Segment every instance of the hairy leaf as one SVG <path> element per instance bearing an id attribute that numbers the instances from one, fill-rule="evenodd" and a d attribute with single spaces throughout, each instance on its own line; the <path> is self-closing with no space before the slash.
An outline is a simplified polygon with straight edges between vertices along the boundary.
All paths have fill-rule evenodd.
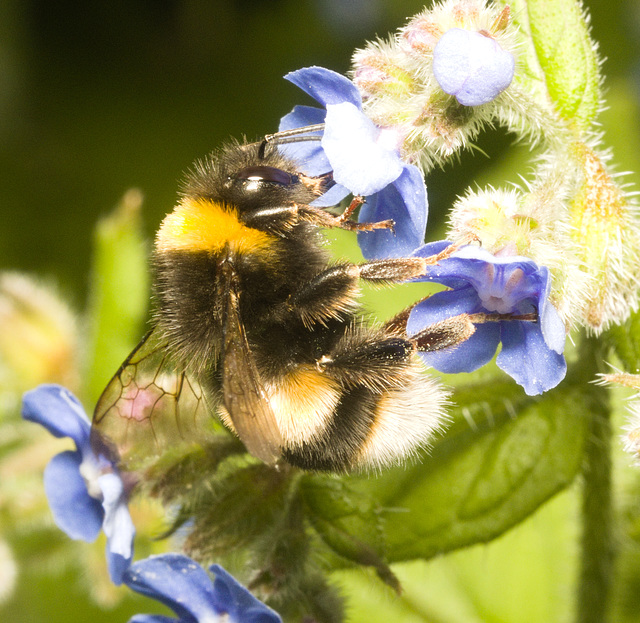
<path id="1" fill-rule="evenodd" d="M 544 75 L 547 90 L 557 112 L 578 132 L 583 132 L 589 129 L 595 118 L 601 101 L 599 67 L 595 44 L 590 37 L 587 21 L 580 3 L 575 0 L 529 0 L 526 4 L 530 31 L 540 67 Z"/>
<path id="2" fill-rule="evenodd" d="M 309 518 L 314 528 L 321 538 L 334 552 L 351 561 L 361 565 L 372 566 L 383 580 L 395 589 L 399 588 L 397 580 L 385 562 L 383 529 L 380 509 L 372 497 L 358 492 L 349 487 L 348 483 L 330 476 L 308 475 L 302 480 L 301 489 Z"/>
<path id="3" fill-rule="evenodd" d="M 322 517 L 319 530 L 328 544 L 337 552 L 356 562 L 366 544 L 390 562 L 425 559 L 453 550 L 493 539 L 523 520 L 553 495 L 571 483 L 580 467 L 585 434 L 587 399 L 576 387 L 559 388 L 539 399 L 528 398 L 510 382 L 495 381 L 457 392 L 458 412 L 454 423 L 432 450 L 413 466 L 391 470 L 375 478 L 353 477 L 343 483 L 348 496 L 324 495 L 316 497 L 310 505 L 316 517 Z M 354 540 L 364 545 L 353 546 Z"/>

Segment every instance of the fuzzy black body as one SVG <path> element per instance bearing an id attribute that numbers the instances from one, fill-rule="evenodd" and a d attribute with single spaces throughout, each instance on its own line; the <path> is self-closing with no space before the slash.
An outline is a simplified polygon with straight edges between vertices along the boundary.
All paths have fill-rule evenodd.
<path id="1" fill-rule="evenodd" d="M 422 374 L 422 366 L 409 339 L 390 328 L 369 328 L 360 320 L 356 301 L 360 278 L 385 281 L 398 270 L 394 261 L 365 264 L 363 268 L 347 264 L 331 265 L 320 235 L 320 226 L 339 226 L 337 218 L 309 205 L 322 191 L 319 181 L 299 174 L 294 164 L 273 150 L 261 155 L 258 145 L 233 145 L 199 163 L 189 175 L 181 201 L 164 220 L 157 234 L 153 259 L 155 310 L 154 343 L 164 347 L 162 361 L 171 360 L 173 369 L 200 384 L 223 423 L 238 434 L 251 453 L 268 462 L 284 461 L 306 469 L 341 471 L 364 467 L 380 467 L 402 458 L 430 438 L 440 419 L 444 395 L 435 382 Z M 133 419 L 152 421 L 154 416 L 133 415 Z"/>

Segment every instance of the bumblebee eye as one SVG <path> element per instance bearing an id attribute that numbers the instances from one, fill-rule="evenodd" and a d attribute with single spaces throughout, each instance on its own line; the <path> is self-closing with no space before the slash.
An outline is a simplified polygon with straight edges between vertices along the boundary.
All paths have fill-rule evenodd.
<path id="1" fill-rule="evenodd" d="M 282 186 L 291 186 L 299 182 L 298 176 L 289 173 L 281 169 L 269 166 L 256 165 L 244 168 L 239 171 L 233 176 L 235 179 L 254 183 L 261 182 L 273 183 Z"/>

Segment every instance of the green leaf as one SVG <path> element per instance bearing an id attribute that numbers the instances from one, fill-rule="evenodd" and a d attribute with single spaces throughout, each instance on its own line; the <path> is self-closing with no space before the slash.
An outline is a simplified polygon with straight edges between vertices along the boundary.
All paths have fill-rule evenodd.
<path id="1" fill-rule="evenodd" d="M 358 564 L 373 567 L 381 578 L 395 590 L 399 590 L 399 583 L 385 561 L 385 546 L 381 514 L 381 509 L 369 495 L 358 492 L 350 487 L 348 483 L 330 476 L 316 475 L 306 475 L 301 482 L 300 488 L 306 508 L 308 517 L 319 536 L 334 552 L 347 559 Z"/>
<path id="2" fill-rule="evenodd" d="M 587 21 L 580 3 L 573 0 L 528 0 L 526 6 L 529 22 L 529 28 L 540 67 L 544 74 L 547 90 L 557 112 L 580 134 L 589 129 L 595 118 L 601 102 L 599 64 L 596 52 L 596 46 L 590 37 Z"/>
<path id="3" fill-rule="evenodd" d="M 91 404 L 95 402 L 111 377 L 142 336 L 143 330 L 142 324 L 146 314 L 149 297 L 149 282 L 147 262 L 147 248 L 143 232 L 140 210 L 142 199 L 138 191 L 130 190 L 111 214 L 101 220 L 97 225 L 94 237 L 94 253 L 90 284 L 90 296 L 88 308 L 89 332 L 89 346 L 86 365 L 86 394 Z"/>
<path id="4" fill-rule="evenodd" d="M 382 523 L 386 558 L 391 562 L 428 558 L 453 550 L 493 539 L 524 519 L 552 496 L 572 482 L 581 465 L 587 406 L 587 399 L 578 388 L 559 388 L 536 400 L 524 397 L 520 390 L 509 389 L 506 382 L 494 382 L 456 393 L 459 408 L 455 423 L 421 463 L 409 469 L 396 469 L 382 475 L 377 480 L 353 479 L 352 486 L 372 496 L 385 511 Z M 464 410 L 469 421 L 460 415 Z"/>

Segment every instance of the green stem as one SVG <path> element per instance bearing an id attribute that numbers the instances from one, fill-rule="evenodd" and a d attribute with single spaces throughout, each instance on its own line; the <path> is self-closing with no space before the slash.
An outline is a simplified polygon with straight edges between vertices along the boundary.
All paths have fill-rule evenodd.
<path id="1" fill-rule="evenodd" d="M 604 387 L 590 383 L 585 388 L 590 397 L 590 419 L 586 443 L 583 471 L 583 483 L 581 556 L 578 592 L 577 623 L 603 623 L 607 622 L 613 582 L 614 541 L 613 536 L 611 438 L 610 408 L 608 390 Z M 600 371 L 604 357 L 603 346 L 593 339 L 586 339 L 582 344 L 580 362 L 589 373 Z"/>

